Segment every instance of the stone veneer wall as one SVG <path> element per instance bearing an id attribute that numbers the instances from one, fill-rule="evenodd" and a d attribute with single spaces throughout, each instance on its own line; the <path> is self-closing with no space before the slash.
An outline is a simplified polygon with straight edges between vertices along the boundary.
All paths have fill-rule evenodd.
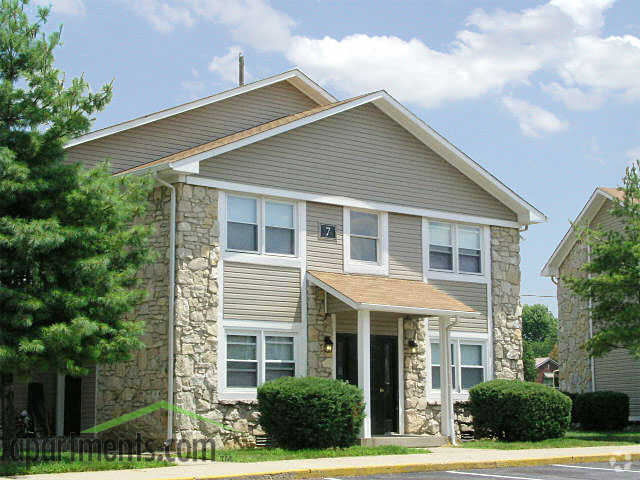
<path id="1" fill-rule="evenodd" d="M 558 358 L 560 366 L 560 389 L 567 392 L 581 393 L 591 390 L 591 366 L 590 359 L 582 347 L 589 339 L 589 313 L 588 302 L 574 295 L 560 278 L 557 289 L 559 329 L 558 340 Z M 588 259 L 586 246 L 578 242 L 573 248 L 560 267 L 560 276 L 582 274 L 579 269 Z"/>
<path id="2" fill-rule="evenodd" d="M 520 302 L 520 266 L 519 231 L 513 228 L 491 226 L 492 297 L 493 326 L 494 374 L 495 378 L 512 379 L 524 379 L 524 372 L 522 356 L 522 341 L 521 318 L 522 308 Z"/>
<path id="3" fill-rule="evenodd" d="M 412 354 L 408 349 L 404 348 L 404 386 L 405 398 L 404 412 L 405 434 L 433 434 L 439 432 L 439 419 L 435 418 L 432 411 L 427 404 L 426 392 L 427 382 L 426 349 L 429 341 L 423 318 L 413 317 L 405 317 L 403 321 L 403 336 L 406 344 L 409 339 L 414 339 L 418 346 L 418 351 Z"/>
<path id="4" fill-rule="evenodd" d="M 145 321 L 145 333 L 142 339 L 147 347 L 135 353 L 131 361 L 110 365 L 101 365 L 98 370 L 96 386 L 97 393 L 96 423 L 98 424 L 158 401 L 167 399 L 167 364 L 168 346 L 167 337 L 168 303 L 169 236 L 170 194 L 167 188 L 159 187 L 152 192 L 150 210 L 141 223 L 154 225 L 156 230 L 152 240 L 152 246 L 158 251 L 158 258 L 154 263 L 147 266 L 140 273 L 144 286 L 148 292 L 148 296 L 130 316 Z M 135 438 L 136 432 L 140 432 L 146 440 L 163 441 L 166 437 L 166 412 L 158 411 L 104 432 L 104 437 L 118 437 Z"/>
<path id="5" fill-rule="evenodd" d="M 333 337 L 333 321 L 331 316 L 324 313 L 324 291 L 316 286 L 308 284 L 307 289 L 307 370 L 308 376 L 327 378 L 332 378 L 333 374 L 333 354 L 325 352 L 323 347 L 325 336 Z"/>
<path id="6" fill-rule="evenodd" d="M 219 282 L 219 268 L 220 252 L 218 210 L 218 191 L 212 188 L 177 184 L 176 289 L 175 372 L 175 405 L 214 421 L 234 430 L 224 429 L 217 425 L 182 414 L 174 414 L 176 440 L 191 440 L 204 438 L 215 441 L 216 447 L 249 446 L 255 444 L 255 435 L 264 433 L 258 428 L 255 402 L 228 402 L 218 398 L 218 377 L 217 364 L 218 342 Z"/>

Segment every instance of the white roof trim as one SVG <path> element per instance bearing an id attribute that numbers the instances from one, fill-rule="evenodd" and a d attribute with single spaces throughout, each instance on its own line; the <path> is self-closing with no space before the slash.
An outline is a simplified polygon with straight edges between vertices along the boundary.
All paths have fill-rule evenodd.
<path id="1" fill-rule="evenodd" d="M 355 310 L 384 311 L 399 313 L 422 315 L 447 316 L 453 316 L 471 318 L 481 317 L 482 313 L 437 309 L 400 306 L 363 303 L 358 303 L 353 300 L 319 279 L 308 273 L 307 276 L 309 282 L 319 287 L 349 306 Z"/>
<path id="2" fill-rule="evenodd" d="M 541 272 L 542 276 L 550 277 L 559 275 L 559 268 L 576 243 L 576 238 L 573 225 L 571 225 L 544 266 Z M 597 187 L 573 223 L 576 224 L 582 224 L 589 223 L 603 206 L 606 200 L 614 200 L 614 197 Z"/>
<path id="3" fill-rule="evenodd" d="M 283 81 L 287 81 L 296 88 L 320 105 L 325 105 L 338 100 L 313 81 L 297 68 L 281 74 L 235 88 L 207 97 L 153 113 L 85 134 L 69 141 L 64 147 L 67 148 L 133 128 L 195 109 Z"/>
<path id="4" fill-rule="evenodd" d="M 171 164 L 171 168 L 179 167 L 192 162 L 198 162 L 285 132 L 369 103 L 374 104 L 430 148 L 438 153 L 456 168 L 500 201 L 517 213 L 519 224 L 527 224 L 545 222 L 547 217 L 458 149 L 425 123 L 414 115 L 387 93 L 383 90 L 353 100 L 315 114 L 211 150 L 189 157 Z M 158 168 L 167 168 L 166 164 L 162 165 Z"/>

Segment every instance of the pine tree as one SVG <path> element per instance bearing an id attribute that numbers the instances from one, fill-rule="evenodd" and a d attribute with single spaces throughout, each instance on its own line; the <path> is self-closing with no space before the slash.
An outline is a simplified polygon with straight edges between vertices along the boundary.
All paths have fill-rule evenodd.
<path id="1" fill-rule="evenodd" d="M 615 199 L 610 214 L 618 219 L 623 227 L 621 231 L 603 229 L 599 227 L 577 226 L 577 236 L 579 241 L 587 245 L 590 250 L 590 260 L 582 268 L 583 275 L 567 276 L 562 278 L 575 294 L 586 301 L 591 301 L 591 314 L 595 334 L 585 345 L 586 351 L 594 357 L 599 357 L 617 348 L 625 349 L 640 359 L 640 163 L 626 169 L 621 190 L 623 194 L 623 200 Z"/>
<path id="2" fill-rule="evenodd" d="M 103 109 L 111 99 L 113 89 L 108 84 L 93 94 L 83 77 L 68 81 L 54 65 L 54 50 L 60 45 L 61 29 L 46 36 L 43 32 L 49 12 L 47 8 L 32 9 L 26 0 L 1 0 L 0 7 L 0 368 L 3 402 L 8 375 L 18 378 L 45 371 L 76 375 L 86 374 L 92 365 L 126 360 L 132 351 L 140 347 L 143 324 L 127 315 L 145 294 L 138 284 L 137 273 L 153 257 L 149 245 L 151 229 L 134 222 L 144 214 L 152 185 L 149 179 L 112 176 L 107 165 L 90 170 L 65 162 L 65 141 L 89 130 L 93 114 Z M 11 430 L 3 409 L 3 442 Z"/>

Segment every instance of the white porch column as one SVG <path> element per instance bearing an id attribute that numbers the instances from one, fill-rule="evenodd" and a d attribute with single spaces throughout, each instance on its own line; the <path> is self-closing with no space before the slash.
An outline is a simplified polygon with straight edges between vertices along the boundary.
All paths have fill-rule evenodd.
<path id="1" fill-rule="evenodd" d="M 452 444 L 456 445 L 454 422 L 454 414 L 452 397 L 451 352 L 449 344 L 449 335 L 450 321 L 448 317 L 439 317 L 440 366 L 441 416 L 441 430 L 442 434 L 448 436 Z"/>
<path id="2" fill-rule="evenodd" d="M 56 423 L 55 428 L 57 436 L 64 436 L 64 421 L 65 399 L 65 378 L 66 378 L 64 374 L 59 373 L 57 374 L 56 393 Z"/>
<path id="3" fill-rule="evenodd" d="M 357 347 L 358 369 L 358 386 L 364 391 L 365 411 L 365 418 L 360 436 L 363 438 L 371 438 L 371 393 L 370 370 L 370 311 L 365 310 L 363 311 L 359 310 L 357 313 Z"/>

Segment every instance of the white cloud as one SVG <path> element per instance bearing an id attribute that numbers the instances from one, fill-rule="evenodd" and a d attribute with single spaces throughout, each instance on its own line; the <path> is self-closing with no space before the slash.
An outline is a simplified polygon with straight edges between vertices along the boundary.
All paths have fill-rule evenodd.
<path id="1" fill-rule="evenodd" d="M 554 133 L 568 129 L 568 123 L 559 119 L 552 113 L 540 107 L 533 105 L 526 101 L 509 96 L 502 97 L 503 104 L 514 116 L 518 121 L 521 130 L 524 135 L 537 138 L 548 133 Z"/>
<path id="2" fill-rule="evenodd" d="M 169 3 L 158 0 L 135 0 L 127 3 L 133 11 L 148 21 L 154 29 L 164 33 L 172 31 L 177 26 L 191 27 L 195 22 L 194 18 L 190 10 L 183 6 L 174 6 Z"/>
<path id="3" fill-rule="evenodd" d="M 605 97 L 601 92 L 597 91 L 586 92 L 576 87 L 566 87 L 556 82 L 549 84 L 541 84 L 541 89 L 556 100 L 562 102 L 569 109 L 582 111 L 591 110 L 595 110 L 601 107 L 605 101 Z"/>
<path id="4" fill-rule="evenodd" d="M 631 148 L 626 151 L 625 154 L 630 164 L 634 162 L 634 165 L 636 160 L 640 160 L 640 146 L 636 146 L 636 147 Z"/>
<path id="5" fill-rule="evenodd" d="M 52 9 L 54 13 L 72 16 L 83 16 L 86 12 L 86 8 L 83 0 L 36 0 L 35 3 L 42 6 L 47 6 L 51 5 Z"/>
<path id="6" fill-rule="evenodd" d="M 233 46 L 228 49 L 226 54 L 222 56 L 214 56 L 208 66 L 208 70 L 218 75 L 222 79 L 227 82 L 234 83 L 238 83 L 238 70 L 239 68 L 238 57 L 241 52 L 240 46 Z M 249 71 L 245 68 L 244 77 L 245 82 L 251 81 L 252 76 Z"/>

